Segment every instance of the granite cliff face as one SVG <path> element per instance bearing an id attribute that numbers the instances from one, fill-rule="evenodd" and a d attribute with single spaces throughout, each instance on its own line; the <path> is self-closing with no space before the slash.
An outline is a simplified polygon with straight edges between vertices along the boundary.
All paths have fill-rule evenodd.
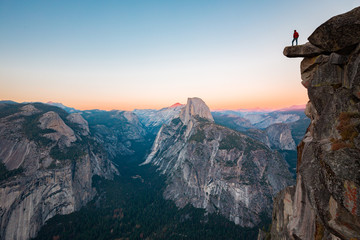
<path id="1" fill-rule="evenodd" d="M 158 167 L 161 172 L 167 176 L 167 186 L 164 192 L 164 198 L 174 200 L 178 207 L 183 207 L 189 203 L 198 208 L 203 208 L 210 212 L 218 212 L 241 226 L 254 227 L 271 214 L 272 196 L 292 182 L 291 176 L 283 159 L 278 153 L 274 152 L 262 143 L 236 131 L 215 124 L 209 109 L 200 98 L 189 98 L 187 104 L 182 110 L 178 118 L 173 119 L 170 124 L 162 126 L 153 145 L 152 150 L 144 164 L 150 163 Z"/>
<path id="2" fill-rule="evenodd" d="M 311 123 L 304 138 L 298 147 L 297 186 L 287 188 L 278 195 L 274 204 L 273 221 L 271 233 L 273 239 L 360 239 L 360 134 L 360 26 L 360 8 L 356 8 L 347 13 L 333 17 L 316 29 L 312 35 L 308 38 L 309 42 L 305 45 L 285 48 L 284 54 L 289 57 L 305 57 L 301 64 L 301 72 L 302 84 L 307 88 L 310 101 L 307 103 L 306 114 L 311 119 Z"/>
<path id="3" fill-rule="evenodd" d="M 88 124 L 79 113 L 69 114 L 56 107 L 36 103 L 34 104 L 0 104 L 0 162 L 2 166 L 0 182 L 0 239 L 17 239 L 21 240 L 35 237 L 41 226 L 49 219 L 57 214 L 67 214 L 79 209 L 92 199 L 96 193 L 92 186 L 92 176 L 97 175 L 111 179 L 116 171 L 102 149 L 89 134 Z"/>

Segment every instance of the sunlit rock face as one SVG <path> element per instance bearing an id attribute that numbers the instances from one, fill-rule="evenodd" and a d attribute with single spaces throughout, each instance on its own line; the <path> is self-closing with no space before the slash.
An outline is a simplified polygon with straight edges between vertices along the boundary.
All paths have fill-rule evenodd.
<path id="1" fill-rule="evenodd" d="M 87 122 L 79 115 L 70 115 L 61 109 L 41 104 L 0 104 L 0 161 L 7 170 L 2 170 L 2 175 L 0 179 L 0 239 L 11 240 L 17 239 L 22 240 L 35 237 L 41 226 L 49 219 L 57 214 L 67 214 L 79 209 L 92 199 L 96 193 L 92 185 L 92 176 L 97 175 L 111 179 L 116 171 L 102 149 L 94 143 L 89 131 Z"/>
<path id="2" fill-rule="evenodd" d="M 184 207 L 187 203 L 199 208 L 203 208 L 210 212 L 218 212 L 241 226 L 254 227 L 265 217 L 271 215 L 272 205 L 272 197 L 283 188 L 292 183 L 292 179 L 285 162 L 281 156 L 262 143 L 240 133 L 215 124 L 208 107 L 200 98 L 190 98 L 178 118 L 173 119 L 170 124 L 162 126 L 157 136 L 151 151 L 144 164 L 154 164 L 161 172 L 167 176 L 167 186 L 164 192 L 164 198 L 174 200 L 178 207 Z"/>
<path id="3" fill-rule="evenodd" d="M 189 98 L 186 105 L 181 111 L 180 116 L 181 121 L 182 119 L 183 124 L 187 125 L 192 118 L 196 117 L 204 119 L 208 120 L 206 121 L 214 122 L 214 120 L 211 114 L 210 110 L 203 100 L 199 98 Z"/>
<path id="4" fill-rule="evenodd" d="M 286 189 L 277 198 L 274 205 L 272 231 L 272 239 L 360 239 L 360 134 L 360 28 L 360 7 L 349 12 L 332 18 L 317 28 L 309 38 L 310 43 L 317 48 L 313 55 L 303 54 L 304 46 L 290 47 L 292 52 L 298 52 L 297 57 L 305 57 L 301 64 L 301 73 L 302 83 L 307 89 L 310 100 L 304 113 L 311 119 L 311 123 L 304 138 L 298 147 L 297 183 L 295 187 Z"/>

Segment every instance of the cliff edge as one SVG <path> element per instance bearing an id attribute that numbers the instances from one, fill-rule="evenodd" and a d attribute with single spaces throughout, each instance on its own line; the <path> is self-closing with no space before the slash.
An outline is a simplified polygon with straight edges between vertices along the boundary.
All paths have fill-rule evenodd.
<path id="1" fill-rule="evenodd" d="M 349 12 L 333 17 L 316 29 L 312 35 L 308 38 L 309 42 L 304 45 L 284 48 L 284 55 L 291 57 L 305 57 L 301 63 L 301 73 L 302 83 L 308 91 L 309 100 L 305 112 L 311 121 L 304 138 L 298 146 L 297 179 L 296 186 L 286 188 L 275 198 L 271 234 L 273 239 L 360 239 L 360 137 L 359 133 L 360 125 L 360 6 Z"/>

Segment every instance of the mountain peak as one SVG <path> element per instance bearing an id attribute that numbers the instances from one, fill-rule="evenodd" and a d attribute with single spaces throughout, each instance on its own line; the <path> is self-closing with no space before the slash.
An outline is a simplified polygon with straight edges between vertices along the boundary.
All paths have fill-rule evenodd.
<path id="1" fill-rule="evenodd" d="M 170 108 L 174 108 L 179 106 L 183 106 L 184 105 L 180 103 L 176 103 L 172 105 L 171 104 Z"/>
<path id="2" fill-rule="evenodd" d="M 198 117 L 206 119 L 212 122 L 214 122 L 214 120 L 212 116 L 209 108 L 203 100 L 199 98 L 195 97 L 193 98 L 188 98 L 186 106 L 182 109 L 180 114 L 180 118 L 185 125 L 189 122 L 192 117 L 198 116 Z"/>

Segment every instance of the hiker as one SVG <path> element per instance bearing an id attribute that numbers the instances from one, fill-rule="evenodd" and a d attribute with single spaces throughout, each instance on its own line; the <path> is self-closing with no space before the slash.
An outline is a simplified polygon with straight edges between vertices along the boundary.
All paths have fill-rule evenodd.
<path id="1" fill-rule="evenodd" d="M 298 45 L 298 39 L 299 35 L 297 31 L 295 30 L 294 29 L 293 37 L 292 46 L 294 46 L 293 43 L 294 45 L 294 41 L 296 41 L 296 45 Z"/>

